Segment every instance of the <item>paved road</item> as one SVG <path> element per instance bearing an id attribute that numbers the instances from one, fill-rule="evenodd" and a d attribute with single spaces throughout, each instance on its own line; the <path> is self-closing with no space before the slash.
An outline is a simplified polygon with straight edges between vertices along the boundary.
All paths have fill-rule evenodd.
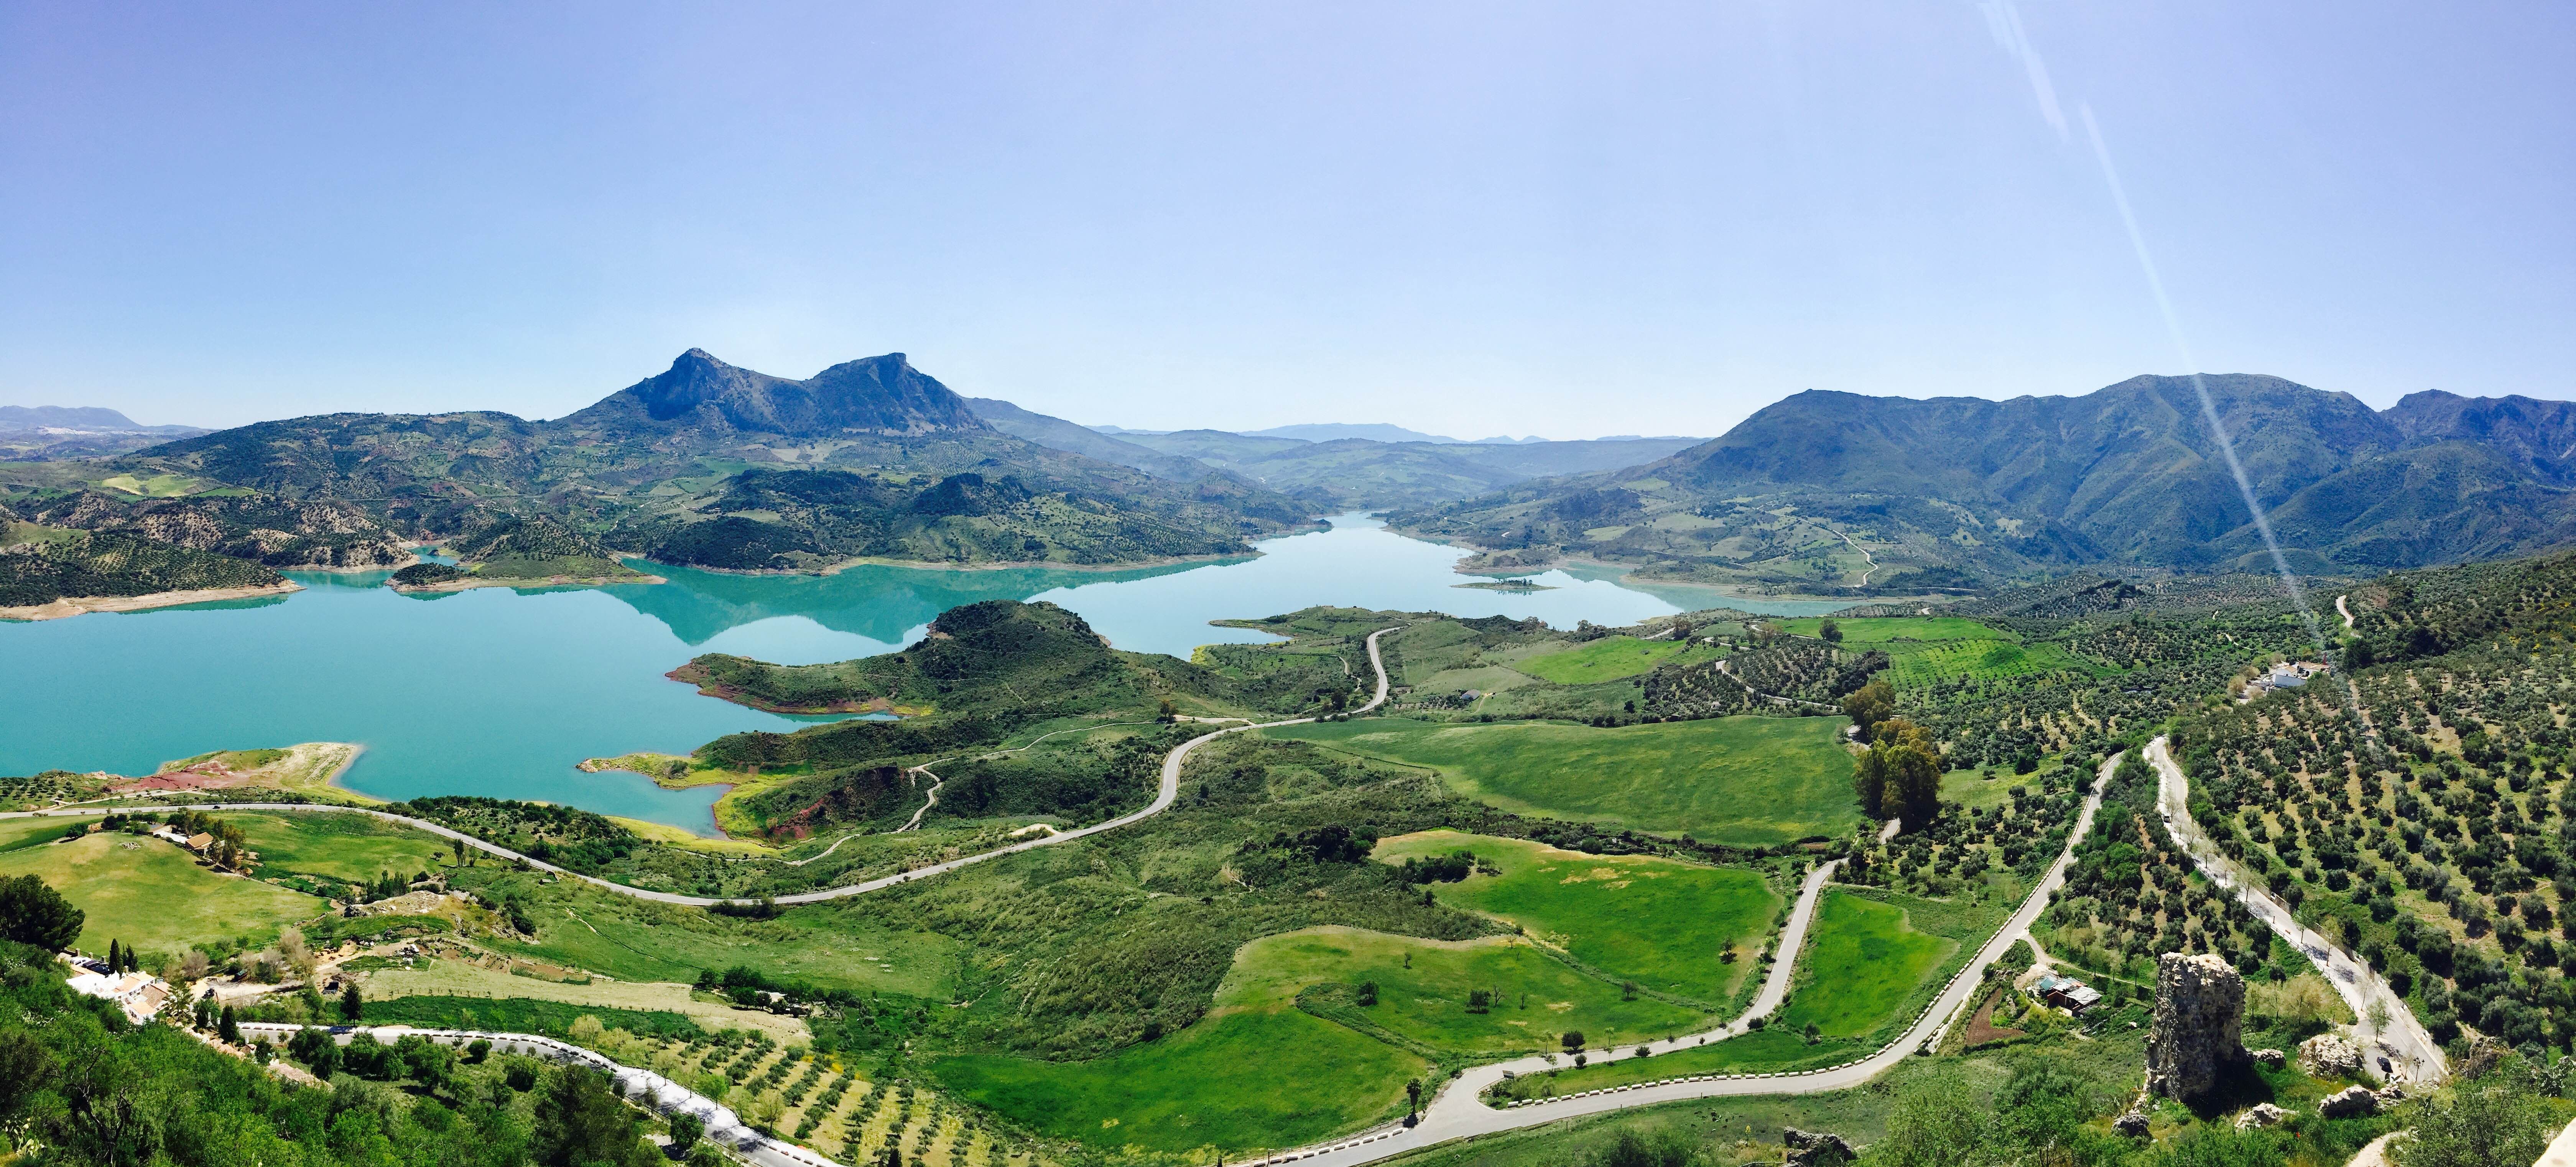
<path id="1" fill-rule="evenodd" d="M 2304 953 L 2326 973 L 2326 978 L 2360 1019 L 2354 1028 L 2365 1050 L 2375 1050 L 2393 1064 L 2389 1079 L 2433 1083 L 2448 1075 L 2447 1058 L 2402 999 L 2377 972 L 2319 934 L 2298 924 L 2290 908 L 2220 851 L 2187 812 L 2188 779 L 2170 756 L 2166 737 L 2152 740 L 2143 753 L 2159 774 L 2158 802 L 2171 838 L 2215 884 L 2234 893 L 2255 916 Z M 2392 1022 L 2386 1032 L 2377 1031 L 2369 1022 L 2369 1010 L 2374 1003 L 2385 1004 Z"/>
<path id="2" fill-rule="evenodd" d="M 436 1044 L 461 1047 L 477 1039 L 489 1041 L 497 1052 L 520 1054 L 588 1066 L 614 1077 L 622 1094 L 664 1114 L 687 1113 L 702 1120 L 705 1138 L 734 1148 L 758 1167 L 841 1167 L 836 1162 L 806 1148 L 758 1133 L 742 1123 L 732 1110 L 652 1071 L 625 1066 L 593 1051 L 553 1038 L 533 1034 L 424 1028 L 397 1025 L 377 1027 L 331 1027 L 335 1043 L 346 1046 L 361 1031 L 389 1046 L 404 1036 L 418 1035 Z M 303 1025 L 245 1022 L 239 1026 L 249 1040 L 264 1037 L 282 1047 Z"/>
<path id="3" fill-rule="evenodd" d="M 1825 1093 L 1861 1086 L 1924 1047 L 1935 1045 L 1983 984 L 1983 971 L 2035 922 L 2063 881 L 2076 847 L 2089 832 L 2107 780 L 2120 757 L 2105 760 L 2062 854 L 2035 889 L 1901 1037 L 1874 1055 L 1836 1068 L 1790 1073 L 1700 1077 L 1641 1085 L 1502 1108 L 1485 1105 L 1480 1095 L 1506 1075 L 1542 1072 L 1552 1067 L 1539 1056 L 1475 1067 L 1444 1085 L 1415 1128 L 1385 1127 L 1323 1145 L 1275 1154 L 1260 1162 L 1302 1161 L 1316 1167 L 1354 1167 L 1452 1140 L 1481 1136 L 1607 1111 L 1715 1096 Z M 1751 1019 L 1775 1009 L 1785 995 L 1794 962 L 1816 902 L 1835 864 L 1827 863 L 1809 877 L 1782 938 L 1780 957 L 1748 1013 L 1718 1029 L 1652 1045 L 1658 1054 L 1744 1033 Z"/>
<path id="4" fill-rule="evenodd" d="M 1237 725 L 1207 733 L 1179 745 L 1166 756 L 1157 797 L 1145 808 L 1100 824 L 1044 836 L 895 875 L 821 890 L 776 897 L 776 904 L 791 905 L 820 902 L 867 893 L 1020 852 L 1063 843 L 1127 826 L 1163 812 L 1177 799 L 1181 770 L 1188 755 L 1201 745 L 1235 732 L 1313 722 L 1316 718 L 1295 718 L 1265 723 Z M 457 841 L 505 860 L 523 862 L 533 868 L 584 881 L 613 894 L 685 906 L 707 907 L 745 902 L 737 899 L 693 896 L 637 888 L 573 872 L 431 822 L 376 809 L 305 803 L 238 802 L 213 804 L 153 804 L 153 809 L 361 812 Z M 1376 678 L 1374 694 L 1369 702 L 1349 712 L 1355 715 L 1370 712 L 1387 701 L 1391 686 L 1382 659 L 1380 638 L 1395 628 L 1372 631 L 1365 643 Z M 0 813 L 0 819 L 46 816 L 104 815 L 130 808 L 118 807 Z"/>

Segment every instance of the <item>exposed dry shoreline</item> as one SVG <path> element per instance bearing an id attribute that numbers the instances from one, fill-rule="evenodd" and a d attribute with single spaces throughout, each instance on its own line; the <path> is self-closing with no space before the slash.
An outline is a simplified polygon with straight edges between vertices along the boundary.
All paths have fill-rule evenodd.
<path id="1" fill-rule="evenodd" d="M 138 596 L 99 597 L 65 597 L 42 605 L 0 607 L 0 620 L 35 621 L 58 619 L 93 612 L 127 612 L 206 602 L 285 595 L 302 589 L 302 585 L 289 580 L 276 585 L 152 593 Z"/>

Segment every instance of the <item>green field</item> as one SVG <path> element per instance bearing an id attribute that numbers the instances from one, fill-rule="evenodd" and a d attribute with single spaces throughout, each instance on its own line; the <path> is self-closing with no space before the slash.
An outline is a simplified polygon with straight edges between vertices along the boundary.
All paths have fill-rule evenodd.
<path id="1" fill-rule="evenodd" d="M 1894 1019 L 1916 989 L 1960 947 L 1957 942 L 1916 930 L 1901 907 L 1834 890 L 1824 897 L 1799 956 L 1798 978 L 1790 996 L 1772 1023 L 1777 1029 L 1800 1033 L 1810 1023 L 1825 1037 L 1850 1037 L 1871 1033 Z"/>
<path id="2" fill-rule="evenodd" d="M 997 1055 L 970 1055 L 938 1061 L 930 1071 L 944 1089 L 1046 1137 L 1072 1139 L 1096 1146 L 1178 1153 L 1213 1148 L 1232 1152 L 1292 1146 L 1367 1124 L 1403 1108 L 1405 1081 L 1425 1073 L 1430 1063 L 1410 1052 L 1298 1010 L 1287 984 L 1257 973 L 1239 959 L 1205 1016 L 1182 1031 L 1090 1061 L 1051 1062 Z"/>
<path id="3" fill-rule="evenodd" d="M 1842 644 L 1846 646 L 1877 646 L 1899 641 L 2001 640 L 2019 642 L 2019 634 L 1986 625 L 1973 620 L 1955 617 L 1894 617 L 1890 618 L 1836 618 L 1836 623 L 1842 634 Z M 1813 637 L 1818 635 L 1823 618 L 1800 618 L 1771 621 L 1782 631 L 1793 635 Z"/>
<path id="4" fill-rule="evenodd" d="M 1341 927 L 1321 927 L 1267 937 L 1243 947 L 1230 978 L 1243 993 L 1290 1000 L 1309 985 L 1376 983 L 1381 990 L 1378 1005 L 1351 1009 L 1352 1017 L 1411 1041 L 1450 1052 L 1496 1055 L 1556 1048 L 1560 1033 L 1573 1029 L 1607 1040 L 1641 1040 L 1682 1032 L 1701 1020 L 1699 1013 L 1648 998 L 1623 1001 L 1620 986 L 1580 973 L 1517 937 L 1443 943 Z M 1483 1013 L 1469 1011 L 1469 992 L 1477 988 L 1497 994 L 1500 1000 Z"/>
<path id="5" fill-rule="evenodd" d="M 893 992 L 945 1000 L 957 965 L 959 942 L 933 933 L 897 931 L 841 917 L 832 905 L 799 908 L 767 921 L 735 920 L 700 910 L 650 903 L 568 882 L 540 885 L 533 876 L 480 865 L 453 876 L 456 887 L 483 889 L 487 895 L 522 897 L 539 932 L 534 943 L 492 939 L 492 948 L 634 981 L 692 981 L 700 970 L 750 965 L 773 976 L 831 988 Z"/>
<path id="6" fill-rule="evenodd" d="M 1627 636 L 1611 636 L 1576 647 L 1516 661 L 1510 667 L 1559 685 L 1593 684 L 1641 674 L 1664 664 L 1690 664 L 1719 658 L 1724 654 L 1717 649 L 1674 641 L 1647 641 Z"/>
<path id="7" fill-rule="evenodd" d="M 1893 683 L 1900 687 L 1927 685 L 1938 680 L 1961 678 L 1988 680 L 2068 670 L 2099 672 L 2099 667 L 2076 656 L 2054 643 L 2018 644 L 2000 640 L 1968 640 L 1909 645 L 1889 645 Z"/>
<path id="8" fill-rule="evenodd" d="M 2025 643 L 2017 633 L 1955 616 L 1837 619 L 1844 648 L 1882 648 L 1891 658 L 1890 680 L 1899 687 L 1918 686 L 1949 678 L 1994 679 L 2070 670 L 2097 672 L 2101 669 L 2051 642 Z M 1801 636 L 1817 636 L 1822 618 L 1778 620 L 1781 630 Z"/>
<path id="9" fill-rule="evenodd" d="M 78 819 L 48 817 L 13 820 L 0 820 L 0 853 L 35 846 L 44 846 L 51 840 L 62 837 L 68 827 L 99 821 L 94 817 Z"/>
<path id="10" fill-rule="evenodd" d="M 1311 741 L 1342 750 L 1435 769 L 1459 791 L 1515 813 L 1553 816 L 1747 846 L 1779 844 L 1812 835 L 1838 834 L 1859 820 L 1849 786 L 1853 762 L 1840 743 L 1840 719 L 1747 716 L 1605 728 L 1546 722 L 1444 724 L 1390 718 L 1317 724 L 1262 731 L 1275 737 Z"/>
<path id="11" fill-rule="evenodd" d="M 259 853 L 264 876 L 276 876 L 283 870 L 347 880 L 372 880 L 389 871 L 408 881 L 412 875 L 433 869 L 453 854 L 446 839 L 361 814 L 296 813 L 288 814 L 229 813 L 219 816 L 243 829 L 247 848 Z"/>
<path id="12" fill-rule="evenodd" d="M 1235 1151 L 1292 1145 L 1361 1125 L 1402 1104 L 1402 1083 L 1428 1064 L 1405 1046 L 1483 1057 L 1557 1048 L 1561 1032 L 1581 1029 L 1592 1041 L 1640 1041 L 1679 1033 L 1704 1022 L 1697 1013 L 1647 998 L 1625 1000 L 1618 986 L 1579 973 L 1515 937 L 1442 943 L 1337 926 L 1267 936 L 1240 949 L 1208 1016 L 1179 1033 L 1087 1062 L 1051 1062 L 976 1054 L 937 1062 L 932 1071 L 945 1088 L 1044 1134 L 1096 1145 L 1174 1152 L 1213 1147 Z M 1402 1046 L 1303 1012 L 1296 1004 L 1300 992 L 1317 986 L 1331 991 L 1325 1010 L 1389 1032 Z M 1364 981 L 1378 985 L 1378 1004 L 1357 1007 L 1345 990 Z M 1468 991 L 1485 988 L 1500 998 L 1486 1013 L 1469 1011 Z"/>
<path id="13" fill-rule="evenodd" d="M 1729 1002 L 1756 965 L 1754 959 L 1783 900 L 1752 870 L 1695 865 L 1649 856 L 1598 856 L 1555 849 L 1534 842 L 1437 830 L 1382 840 L 1372 857 L 1390 863 L 1466 849 L 1501 869 L 1501 876 L 1475 875 L 1460 883 L 1431 885 L 1441 903 L 1507 919 L 1594 968 L 1663 991 L 1710 1003 Z M 1722 962 L 1717 955 L 1731 948 L 1739 954 L 1733 963 Z"/>
<path id="14" fill-rule="evenodd" d="M 1569 1060 L 1560 1059 L 1564 1068 L 1515 1080 L 1504 1093 L 1511 1098 L 1537 1098 L 1667 1078 L 1709 1073 L 1762 1073 L 1816 1068 L 1848 1062 L 1868 1052 L 1846 1042 L 1807 1043 L 1799 1034 L 1775 1026 L 1724 1040 L 1640 1059 L 1632 1051 L 1604 1046 L 1587 1051 L 1588 1065 L 1574 1068 Z"/>
<path id="15" fill-rule="evenodd" d="M 326 907 L 320 899 L 250 880 L 214 874 L 173 844 L 116 832 L 102 832 L 65 844 L 0 853 L 0 876 L 38 875 L 88 914 L 79 944 L 84 951 L 103 953 L 112 938 L 148 953 L 173 953 L 200 942 L 247 936 L 259 941 L 282 926 L 319 915 Z"/>

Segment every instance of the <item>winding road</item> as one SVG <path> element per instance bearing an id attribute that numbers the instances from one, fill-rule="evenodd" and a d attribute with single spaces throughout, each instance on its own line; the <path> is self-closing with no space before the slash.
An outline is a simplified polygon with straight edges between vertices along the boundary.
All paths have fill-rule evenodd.
<path id="1" fill-rule="evenodd" d="M 2390 1081 L 2435 1082 L 2448 1075 L 2447 1058 L 2400 996 L 2376 971 L 2321 935 L 2299 924 L 2289 906 L 2273 895 L 2266 886 L 2220 852 L 2188 811 L 2188 779 L 2170 755 L 2167 738 L 2159 736 L 2147 745 L 2143 754 L 2158 773 L 2158 804 L 2169 835 L 2211 882 L 2235 895 L 2259 919 L 2314 962 L 2359 1019 L 2353 1029 L 2365 1048 L 2390 1061 Z M 2374 1004 L 2385 1006 L 2391 1023 L 2383 1032 L 2372 1025 L 2368 1014 Z"/>
<path id="2" fill-rule="evenodd" d="M 1510 1075 L 1540 1073 L 1556 1067 L 1542 1056 L 1476 1066 L 1444 1084 L 1414 1127 L 1390 1126 L 1309 1148 L 1273 1154 L 1263 1162 L 1313 1161 L 1313 1167 L 1354 1167 L 1451 1140 L 1492 1134 L 1590 1114 L 1704 1097 L 1826 1093 L 1859 1087 L 1940 1040 L 1985 982 L 1984 973 L 2035 923 L 2063 883 L 2076 849 L 2091 829 L 2108 778 L 2120 757 L 2104 761 L 2060 856 L 2021 904 L 1947 984 L 1901 1036 L 1875 1053 L 1836 1067 L 1795 1072 L 1694 1076 L 1493 1107 L 1481 1100 L 1485 1090 Z M 1181 770 L 1193 750 L 1230 733 L 1311 722 L 1311 717 L 1217 729 L 1184 742 L 1165 756 L 1157 797 L 1139 811 L 1102 823 L 864 882 L 777 898 L 779 904 L 811 903 L 863 894 L 1007 855 L 1118 829 L 1165 811 L 1177 800 Z M 1840 860 L 1819 865 L 1803 882 L 1763 985 L 1743 1014 L 1714 1029 L 1647 1045 L 1660 1055 L 1740 1036 L 1781 1007 L 1792 986 L 1798 957 L 1819 902 Z M 574 873 L 430 822 L 379 810 L 301 803 L 228 803 L 199 806 L 203 810 L 358 811 L 461 842 L 498 857 L 586 881 L 613 894 L 702 908 L 741 901 L 645 890 Z M 800 1148 L 774 1143 L 741 1148 L 769 1167 L 823 1167 L 831 1162 Z M 1371 633 L 1365 642 L 1377 682 L 1371 701 L 1351 712 L 1366 713 L 1385 703 L 1391 691 L 1379 640 L 1390 628 Z M 0 818 L 105 814 L 106 807 L 0 814 Z M 594 1054 L 561 1050 L 557 1056 L 604 1062 Z M 515 1041 L 555 1043 L 528 1035 L 494 1035 Z"/>
<path id="3" fill-rule="evenodd" d="M 1017 853 L 1119 829 L 1163 812 L 1177 800 L 1181 770 L 1188 755 L 1201 745 L 1232 733 L 1313 722 L 1317 718 L 1305 717 L 1227 727 L 1196 737 L 1174 748 L 1164 760 L 1158 794 L 1147 807 L 1112 820 L 1004 846 L 898 874 L 822 890 L 777 897 L 774 902 L 781 905 L 815 903 L 867 893 Z M 685 906 L 708 907 L 746 903 L 739 898 L 695 896 L 637 888 L 567 870 L 438 824 L 382 810 L 330 804 L 237 802 L 213 804 L 153 804 L 150 809 L 242 810 L 363 813 L 457 841 L 504 860 L 522 862 L 535 869 L 582 880 L 606 891 L 633 898 Z M 1397 629 L 1390 627 L 1370 633 L 1365 644 L 1377 680 L 1372 700 L 1350 712 L 1353 716 L 1371 711 L 1387 701 L 1391 686 L 1382 659 L 1380 637 Z M 104 815 L 134 807 L 100 807 L 0 813 L 0 819 Z"/>
<path id="4" fill-rule="evenodd" d="M 2109 777 L 2121 758 L 2117 753 L 2103 763 L 2061 855 L 2030 894 L 1943 989 L 1904 1034 L 1874 1054 L 1837 1067 L 1781 1073 L 1694 1076 L 1494 1107 L 1481 1100 L 1485 1090 L 1509 1075 L 1542 1073 L 1556 1066 L 1539 1055 L 1475 1067 L 1446 1083 L 1414 1127 L 1389 1126 L 1314 1147 L 1274 1154 L 1258 1162 L 1281 1163 L 1293 1160 L 1319 1167 L 1354 1167 L 1456 1139 L 1488 1135 L 1591 1114 L 1705 1097 L 1825 1093 L 1860 1087 L 1921 1049 L 1935 1045 L 1985 982 L 1983 972 L 2035 923 L 2063 882 L 2077 847 L 2088 834 Z M 1783 934 L 1777 959 L 1755 1001 L 1742 1016 L 1714 1030 L 1648 1045 L 1658 1055 L 1740 1035 L 1785 1000 L 1808 925 L 1837 860 L 1810 873 Z"/>

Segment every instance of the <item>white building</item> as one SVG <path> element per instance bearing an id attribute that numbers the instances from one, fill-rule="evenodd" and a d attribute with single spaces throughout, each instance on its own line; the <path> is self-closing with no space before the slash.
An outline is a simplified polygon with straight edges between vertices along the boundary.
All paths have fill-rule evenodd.
<path id="1" fill-rule="evenodd" d="M 143 972 L 111 974 L 88 967 L 96 962 L 76 961 L 64 956 L 64 961 L 82 969 L 66 982 L 76 992 L 118 1003 L 129 1018 L 138 1023 L 153 1017 L 172 996 L 170 985 Z"/>

